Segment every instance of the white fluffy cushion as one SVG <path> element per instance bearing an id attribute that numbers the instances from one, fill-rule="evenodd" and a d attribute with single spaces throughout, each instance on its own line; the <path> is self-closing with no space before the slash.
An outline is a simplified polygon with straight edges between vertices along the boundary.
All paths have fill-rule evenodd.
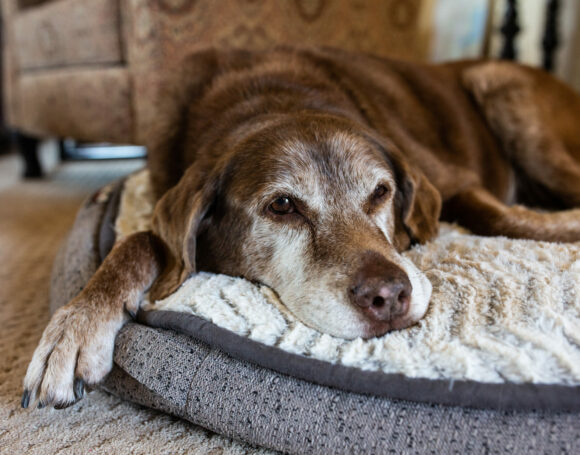
<path id="1" fill-rule="evenodd" d="M 507 381 L 580 385 L 580 245 L 478 237 L 452 225 L 443 225 L 439 237 L 426 245 L 416 247 L 404 254 L 429 278 L 434 287 L 429 308 L 423 320 L 409 329 L 389 333 L 379 338 L 346 340 L 323 334 L 306 326 L 296 319 L 267 287 L 255 285 L 240 278 L 200 273 L 188 280 L 171 296 L 161 301 L 148 303 L 144 309 L 177 311 L 195 314 L 231 331 L 259 342 L 309 357 L 363 369 L 434 379 L 463 379 L 496 383 Z M 152 206 L 148 175 L 144 170 L 128 179 L 122 197 L 116 230 L 119 237 L 149 228 Z"/>

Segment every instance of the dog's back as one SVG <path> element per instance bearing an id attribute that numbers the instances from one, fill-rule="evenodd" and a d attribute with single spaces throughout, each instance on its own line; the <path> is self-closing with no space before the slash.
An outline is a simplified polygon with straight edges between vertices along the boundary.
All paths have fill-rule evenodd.
<path id="1" fill-rule="evenodd" d="M 384 59 L 329 49 L 301 50 L 283 48 L 274 51 L 255 53 L 240 51 L 208 51 L 192 56 L 175 75 L 167 80 L 166 110 L 160 109 L 160 122 L 169 122 L 183 131 L 173 139 L 179 142 L 170 147 L 158 136 L 150 151 L 150 166 L 158 196 L 177 182 L 187 167 L 196 161 L 201 167 L 205 161 L 219 158 L 215 146 L 236 131 L 243 134 L 257 122 L 280 115 L 297 115 L 306 110 L 323 111 L 344 116 L 372 129 L 402 149 L 413 166 L 419 166 L 444 197 L 454 193 L 456 179 L 465 182 L 479 178 L 492 193 L 501 198 L 507 194 L 508 171 L 498 143 L 461 80 L 462 71 L 478 62 L 449 65 L 428 65 Z"/>

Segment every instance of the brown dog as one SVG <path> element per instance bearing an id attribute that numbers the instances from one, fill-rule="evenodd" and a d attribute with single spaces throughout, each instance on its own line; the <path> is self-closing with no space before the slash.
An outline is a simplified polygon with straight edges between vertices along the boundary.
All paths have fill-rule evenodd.
<path id="1" fill-rule="evenodd" d="M 502 62 L 462 62 L 436 66 L 406 63 L 330 50 L 279 50 L 261 53 L 207 51 L 191 56 L 175 74 L 159 106 L 159 130 L 149 152 L 149 166 L 157 198 L 152 232 L 137 233 L 117 244 L 83 291 L 54 315 L 35 352 L 24 382 L 23 407 L 38 398 L 43 405 L 67 406 L 82 397 L 85 383 L 96 383 L 110 371 L 115 334 L 138 311 L 142 295 L 150 288 L 152 300 L 166 296 L 198 270 L 241 276 L 273 286 L 290 310 L 306 324 L 340 337 L 370 337 L 413 324 L 425 314 L 431 286 L 412 264 L 398 254 L 416 242 L 424 242 L 436 235 L 441 211 L 444 219 L 459 222 L 477 234 L 555 241 L 580 241 L 580 211 L 566 210 L 580 205 L 580 136 L 577 132 L 580 104 L 579 95 L 541 71 Z M 513 202 L 560 210 L 552 213 L 532 211 Z"/>

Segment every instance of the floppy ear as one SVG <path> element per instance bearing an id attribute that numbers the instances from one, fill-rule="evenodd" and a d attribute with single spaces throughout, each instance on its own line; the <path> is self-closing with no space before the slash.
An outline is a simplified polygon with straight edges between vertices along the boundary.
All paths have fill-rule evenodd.
<path id="1" fill-rule="evenodd" d="M 204 167 L 194 158 L 196 150 L 188 150 L 187 137 L 190 121 L 191 109 L 223 68 L 237 68 L 247 65 L 248 52 L 235 50 L 220 52 L 213 49 L 206 49 L 186 56 L 176 67 L 167 69 L 166 74 L 160 85 L 156 103 L 156 110 L 148 127 L 145 141 L 148 149 L 148 167 L 154 194 L 159 200 L 155 208 L 153 219 L 153 232 L 163 240 L 166 248 L 166 261 L 165 268 L 152 287 L 150 293 L 152 301 L 163 298 L 176 290 L 195 270 L 196 242 L 199 226 L 214 198 L 218 182 L 217 173 L 207 172 L 208 166 Z M 184 165 L 192 161 L 196 163 L 184 173 Z"/>
<path id="2" fill-rule="evenodd" d="M 366 137 L 378 147 L 386 161 L 390 164 L 394 172 L 397 187 L 395 195 L 395 231 L 394 246 L 399 251 L 405 251 L 412 243 L 424 243 L 437 235 L 439 228 L 439 220 L 441 212 L 442 200 L 439 192 L 419 168 L 410 166 L 397 146 L 386 138 L 376 136 L 372 132 L 368 132 Z"/>
<path id="3" fill-rule="evenodd" d="M 194 105 L 217 72 L 218 64 L 218 54 L 212 49 L 189 55 L 176 66 L 167 72 L 159 83 L 159 92 L 156 98 L 156 113 L 148 126 L 145 141 L 148 151 L 148 167 L 152 186 L 155 197 L 159 198 L 154 210 L 152 231 L 164 241 L 166 262 L 164 269 L 151 288 L 150 295 L 152 300 L 157 300 L 165 297 L 177 289 L 189 275 L 195 272 L 195 263 L 196 235 L 199 224 L 211 202 L 212 184 L 191 168 L 183 176 L 186 150 L 186 138 L 190 105 Z"/>
<path id="4" fill-rule="evenodd" d="M 174 292 L 188 277 L 196 272 L 196 241 L 200 225 L 214 200 L 217 189 L 217 177 L 203 178 L 196 169 L 190 168 L 175 187 L 166 192 L 156 205 L 153 216 L 152 227 L 154 233 L 163 240 L 166 248 L 166 262 L 164 270 L 154 284 L 150 292 L 151 300 L 159 300 Z"/>
<path id="5" fill-rule="evenodd" d="M 421 171 L 417 169 L 412 169 L 399 157 L 396 161 L 398 188 L 398 192 L 395 204 L 397 212 L 395 227 L 395 246 L 400 251 L 407 249 L 412 243 L 424 243 L 437 235 L 439 227 L 439 220 L 442 202 L 440 194 Z"/>

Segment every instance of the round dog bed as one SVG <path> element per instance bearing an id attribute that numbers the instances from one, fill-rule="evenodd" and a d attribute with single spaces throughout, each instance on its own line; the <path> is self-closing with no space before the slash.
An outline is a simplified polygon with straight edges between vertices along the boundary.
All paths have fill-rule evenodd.
<path id="1" fill-rule="evenodd" d="M 498 239 L 507 259 L 492 261 L 459 279 L 453 268 L 460 262 L 472 260 L 464 237 L 448 228 L 433 246 L 420 247 L 407 254 L 420 268 L 438 270 L 429 276 L 434 285 L 431 311 L 417 327 L 391 334 L 386 341 L 339 340 L 313 332 L 291 317 L 272 292 L 235 278 L 198 274 L 167 301 L 150 303 L 138 316 L 139 323 L 126 324 L 116 340 L 115 367 L 102 386 L 121 397 L 173 414 L 220 433 L 258 445 L 291 453 L 376 453 L 431 450 L 439 452 L 479 453 L 482 449 L 517 452 L 571 452 L 580 442 L 576 424 L 580 407 L 579 308 L 577 294 L 579 246 L 556 245 Z M 148 199 L 146 172 L 129 178 L 131 190 L 123 191 L 123 181 L 103 189 L 83 204 L 73 228 L 55 260 L 50 304 L 54 310 L 79 292 L 111 248 L 118 233 L 145 229 L 150 212 L 136 202 Z M 509 286 L 509 276 L 487 286 L 498 294 L 483 305 L 475 282 L 497 277 L 493 267 L 507 267 L 509 273 L 524 273 L 535 260 L 539 269 L 555 276 L 530 273 L 521 288 Z M 473 325 L 486 332 L 471 334 L 467 348 L 453 343 L 474 314 L 482 313 L 484 321 Z M 447 331 L 430 324 L 436 312 L 451 312 Z M 538 312 L 528 310 L 526 302 L 545 302 L 549 290 L 560 292 L 552 305 L 540 305 Z M 517 319 L 537 322 L 538 330 L 525 334 Z M 464 236 L 484 251 L 493 241 Z M 429 350 L 417 343 L 426 338 L 441 341 Z M 441 306 L 442 293 L 456 296 L 456 302 Z M 556 287 L 536 285 L 542 280 L 559 280 Z M 475 363 L 463 357 L 472 351 L 480 354 Z M 511 329 L 498 335 L 498 319 Z M 429 247 L 447 251 L 447 256 L 430 254 Z M 472 314 L 465 308 L 469 302 L 476 306 Z M 505 312 L 506 304 L 517 305 L 513 311 Z M 254 304 L 261 310 L 256 313 L 247 309 Z M 425 264 L 427 255 L 433 264 Z"/>

